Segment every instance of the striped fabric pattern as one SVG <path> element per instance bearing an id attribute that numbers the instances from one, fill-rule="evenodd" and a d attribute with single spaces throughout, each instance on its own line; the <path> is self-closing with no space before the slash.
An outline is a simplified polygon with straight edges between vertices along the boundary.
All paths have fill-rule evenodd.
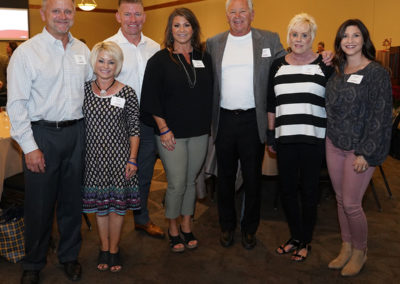
<path id="1" fill-rule="evenodd" d="M 323 64 L 321 56 L 309 65 L 289 65 L 284 58 L 277 59 L 272 70 L 274 73 L 272 81 L 275 106 L 275 136 L 277 140 L 282 143 L 314 143 L 325 139 L 326 127 L 325 94 L 325 86 L 331 72 L 326 72 L 327 67 Z"/>

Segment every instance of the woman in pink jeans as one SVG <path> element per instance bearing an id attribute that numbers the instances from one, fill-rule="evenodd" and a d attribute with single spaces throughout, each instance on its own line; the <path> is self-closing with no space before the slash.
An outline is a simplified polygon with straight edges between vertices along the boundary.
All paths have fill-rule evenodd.
<path id="1" fill-rule="evenodd" d="M 389 73 L 375 60 L 375 49 L 365 25 L 359 19 L 352 19 L 346 21 L 340 26 L 335 39 L 335 56 L 334 63 L 337 73 L 329 79 L 326 89 L 327 134 L 326 145 L 326 150 L 328 169 L 336 195 L 339 221 L 341 230 L 342 242 L 342 247 L 338 256 L 328 264 L 330 269 L 341 269 L 341 276 L 353 276 L 359 273 L 367 258 L 367 238 L 368 230 L 366 218 L 362 208 L 362 199 L 376 166 L 381 164 L 385 159 L 389 150 L 391 130 L 391 115 L 392 105 L 391 86 Z"/>

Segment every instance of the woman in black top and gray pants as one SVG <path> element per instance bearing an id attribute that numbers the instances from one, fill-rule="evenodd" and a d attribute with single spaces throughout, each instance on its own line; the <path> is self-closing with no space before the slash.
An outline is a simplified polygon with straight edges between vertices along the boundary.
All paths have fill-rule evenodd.
<path id="1" fill-rule="evenodd" d="M 147 63 L 143 84 L 141 105 L 142 119 L 146 122 L 156 125 L 156 140 L 160 156 L 167 175 L 168 184 L 165 201 L 166 210 L 165 214 L 169 221 L 169 229 L 170 247 L 173 252 L 183 252 L 185 248 L 190 249 L 196 248 L 198 243 L 191 230 L 191 216 L 194 212 L 195 198 L 195 180 L 204 161 L 207 150 L 209 129 L 211 121 L 212 83 L 211 57 L 206 53 L 200 42 L 200 27 L 195 15 L 187 8 L 178 8 L 169 17 L 166 29 L 164 43 L 166 48 L 155 54 Z M 180 226 L 178 229 L 178 218 L 182 216 Z"/>

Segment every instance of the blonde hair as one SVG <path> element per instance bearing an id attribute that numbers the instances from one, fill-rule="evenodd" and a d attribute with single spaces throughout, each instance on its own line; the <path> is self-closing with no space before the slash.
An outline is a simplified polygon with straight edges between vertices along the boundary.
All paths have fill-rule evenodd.
<path id="1" fill-rule="evenodd" d="M 287 40 L 288 45 L 289 43 L 290 33 L 292 29 L 296 26 L 300 24 L 308 24 L 310 29 L 312 41 L 314 40 L 316 33 L 317 29 L 317 25 L 314 18 L 308 14 L 306 13 L 301 13 L 296 15 L 290 20 L 290 21 L 288 25 Z"/>
<path id="2" fill-rule="evenodd" d="M 105 42 L 100 42 L 96 44 L 93 48 L 91 52 L 90 58 L 90 62 L 93 69 L 94 69 L 95 64 L 98 57 L 99 53 L 103 51 L 105 52 L 113 58 L 116 62 L 116 68 L 114 76 L 118 76 L 122 68 L 123 62 L 123 53 L 120 47 L 114 42 L 108 41 L 103 41 Z"/>

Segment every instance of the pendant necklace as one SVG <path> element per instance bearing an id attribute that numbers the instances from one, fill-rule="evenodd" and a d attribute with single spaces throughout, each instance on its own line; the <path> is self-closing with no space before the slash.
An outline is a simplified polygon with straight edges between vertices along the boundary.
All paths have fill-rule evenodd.
<path id="1" fill-rule="evenodd" d="M 105 90 L 100 88 L 97 82 L 97 80 L 93 81 L 95 82 L 95 84 L 100 91 L 100 95 L 103 96 L 105 96 L 106 95 L 108 90 L 115 84 L 116 80 L 114 79 L 110 86 L 107 88 Z"/>
<path id="2" fill-rule="evenodd" d="M 196 83 L 197 78 L 196 77 L 196 69 L 191 65 L 190 65 L 193 71 L 194 75 L 194 80 L 192 81 L 190 76 L 183 62 L 182 62 L 180 58 L 180 54 L 177 54 L 178 59 L 183 67 L 187 77 L 188 83 L 190 88 L 194 88 Z"/>

